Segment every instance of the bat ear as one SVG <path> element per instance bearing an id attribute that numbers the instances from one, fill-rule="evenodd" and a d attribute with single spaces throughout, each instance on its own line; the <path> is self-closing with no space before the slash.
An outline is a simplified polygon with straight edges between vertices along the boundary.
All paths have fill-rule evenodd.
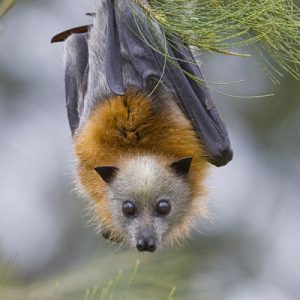
<path id="1" fill-rule="evenodd" d="M 118 168 L 111 166 L 103 166 L 101 167 L 96 167 L 95 170 L 100 176 L 103 180 L 105 182 L 108 184 L 112 182 L 114 179 L 116 175 L 119 170 Z"/>
<path id="2" fill-rule="evenodd" d="M 186 157 L 172 163 L 171 166 L 170 166 L 173 171 L 175 171 L 176 174 L 180 176 L 184 176 L 188 174 L 189 172 L 192 160 L 192 157 Z"/>

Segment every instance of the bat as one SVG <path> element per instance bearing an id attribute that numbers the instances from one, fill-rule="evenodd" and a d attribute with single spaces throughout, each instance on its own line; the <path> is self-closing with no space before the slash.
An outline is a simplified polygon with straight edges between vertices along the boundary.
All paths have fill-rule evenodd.
<path id="1" fill-rule="evenodd" d="M 88 13 L 93 19 L 92 24 L 74 28 L 60 33 L 53 38 L 52 42 L 65 41 L 65 84 L 67 113 L 77 159 L 76 177 L 81 191 L 88 196 L 93 204 L 93 209 L 103 236 L 110 240 L 120 242 L 135 247 L 140 251 L 153 251 L 164 246 L 181 240 L 189 235 L 194 217 L 200 215 L 205 216 L 205 204 L 203 198 L 205 188 L 203 184 L 209 164 L 220 166 L 226 165 L 232 158 L 233 154 L 225 125 L 220 118 L 207 87 L 203 76 L 191 50 L 176 36 L 167 36 L 159 26 L 149 19 L 141 9 L 131 1 L 100 0 L 96 13 Z"/>

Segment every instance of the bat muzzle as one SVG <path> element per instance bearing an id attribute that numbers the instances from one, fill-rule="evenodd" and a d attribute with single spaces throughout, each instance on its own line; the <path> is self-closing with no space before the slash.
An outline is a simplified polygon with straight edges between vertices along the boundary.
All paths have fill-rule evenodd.
<path id="1" fill-rule="evenodd" d="M 156 249 L 156 242 L 153 234 L 151 234 L 148 230 L 144 230 L 138 237 L 136 246 L 139 251 L 142 252 L 148 251 L 149 252 L 154 252 Z"/>

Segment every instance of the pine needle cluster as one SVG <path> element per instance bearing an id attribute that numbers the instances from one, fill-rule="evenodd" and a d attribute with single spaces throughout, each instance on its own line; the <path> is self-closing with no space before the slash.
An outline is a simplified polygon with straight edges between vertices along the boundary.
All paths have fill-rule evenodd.
<path id="1" fill-rule="evenodd" d="M 299 68 L 300 60 L 300 10 L 292 0 L 192 0 L 188 1 L 178 0 L 135 0 L 135 3 L 143 9 L 150 21 L 159 24 L 167 36 L 180 37 L 183 42 L 200 50 L 222 54 L 248 57 L 252 55 L 260 61 L 262 67 L 274 82 L 278 81 L 278 76 L 282 76 L 282 71 L 289 73 L 296 79 L 300 78 Z"/>

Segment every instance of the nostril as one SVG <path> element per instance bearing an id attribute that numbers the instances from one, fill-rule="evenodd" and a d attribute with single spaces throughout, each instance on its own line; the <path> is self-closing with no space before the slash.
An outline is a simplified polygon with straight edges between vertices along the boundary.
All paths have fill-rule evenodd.
<path id="1" fill-rule="evenodd" d="M 137 249 L 142 252 L 143 251 L 147 250 L 146 249 L 146 244 L 144 240 L 143 239 L 139 239 L 141 240 L 138 240 L 137 245 Z"/>
<path id="2" fill-rule="evenodd" d="M 154 252 L 156 249 L 156 245 L 155 241 L 151 239 L 151 240 L 148 241 L 147 246 L 147 251 Z"/>

